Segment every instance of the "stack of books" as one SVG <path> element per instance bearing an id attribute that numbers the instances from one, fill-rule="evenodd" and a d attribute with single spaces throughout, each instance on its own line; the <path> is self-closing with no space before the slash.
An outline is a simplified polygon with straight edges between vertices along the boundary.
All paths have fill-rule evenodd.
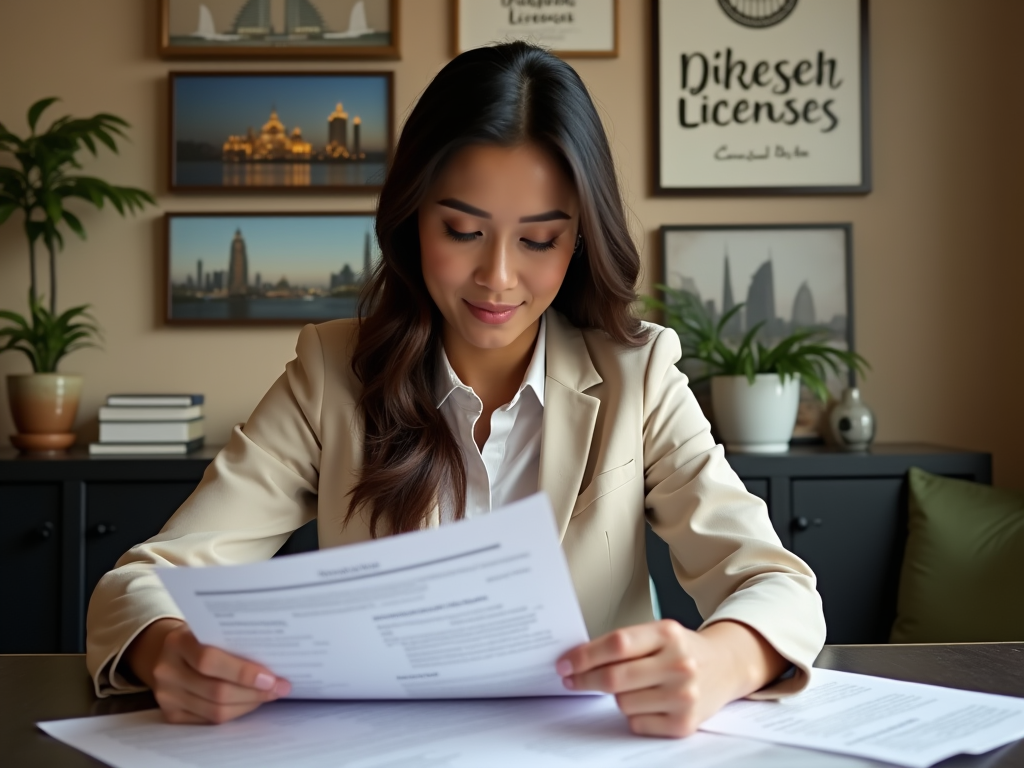
<path id="1" fill-rule="evenodd" d="M 203 445 L 205 426 L 202 395 L 170 395 L 124 394 L 108 396 L 106 405 L 99 410 L 100 442 L 90 444 L 89 451 L 91 455 L 183 455 L 198 449 Z"/>

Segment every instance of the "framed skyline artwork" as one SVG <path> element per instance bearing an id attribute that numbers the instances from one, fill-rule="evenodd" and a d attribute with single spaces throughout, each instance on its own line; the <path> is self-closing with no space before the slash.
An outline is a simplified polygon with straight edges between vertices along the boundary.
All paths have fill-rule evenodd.
<path id="1" fill-rule="evenodd" d="M 473 48 L 514 40 L 525 40 L 550 49 L 557 55 L 564 58 L 591 57 L 616 57 L 618 53 L 618 0 L 576 0 L 557 2 L 530 0 L 451 0 L 453 5 L 452 18 L 452 34 L 453 56 Z"/>
<path id="2" fill-rule="evenodd" d="M 243 325 L 302 324 L 357 316 L 359 294 L 380 257 L 374 234 L 374 213 L 169 213 L 165 215 L 164 320 L 170 325 Z"/>
<path id="3" fill-rule="evenodd" d="M 399 59 L 399 0 L 160 0 L 158 49 L 164 58 L 259 58 L 290 57 Z"/>
<path id="4" fill-rule="evenodd" d="M 381 189 L 392 147 L 393 125 L 392 73 L 388 72 L 339 73 L 335 72 L 171 72 L 169 76 L 169 185 L 171 191 L 237 192 L 295 190 L 368 193 Z"/>
<path id="5" fill-rule="evenodd" d="M 846 222 L 836 224 L 663 226 L 660 233 L 664 285 L 674 289 L 688 292 L 696 296 L 714 321 L 740 303 L 745 305 L 723 331 L 726 342 L 738 343 L 745 333 L 759 323 L 764 323 L 757 339 L 770 346 L 796 330 L 813 329 L 821 332 L 823 342 L 844 350 L 854 350 L 852 279 L 852 226 Z M 818 441 L 824 405 L 804 386 L 794 436 L 795 441 Z M 851 370 L 846 377 L 832 376 L 827 383 L 834 397 L 857 382 Z M 688 360 L 683 369 L 692 379 L 705 375 L 700 364 Z"/>
<path id="6" fill-rule="evenodd" d="M 871 191 L 868 28 L 868 0 L 831 0 L 824 2 L 788 0 L 652 0 L 654 97 L 653 190 L 656 195 L 696 195 L 865 194 Z"/>

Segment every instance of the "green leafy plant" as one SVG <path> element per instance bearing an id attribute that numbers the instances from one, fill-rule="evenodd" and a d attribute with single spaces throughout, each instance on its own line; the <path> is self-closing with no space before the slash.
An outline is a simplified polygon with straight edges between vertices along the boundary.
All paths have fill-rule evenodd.
<path id="1" fill-rule="evenodd" d="M 782 381 L 797 376 L 823 401 L 828 399 L 829 393 L 826 383 L 829 372 L 841 375 L 846 367 L 860 373 L 870 367 L 865 359 L 855 352 L 837 349 L 825 343 L 826 332 L 813 329 L 796 331 L 769 348 L 756 338 L 764 322 L 749 329 L 737 345 L 731 346 L 723 340 L 723 331 L 745 305 L 739 303 L 715 322 L 696 296 L 688 292 L 657 285 L 666 297 L 664 301 L 648 296 L 642 297 L 646 307 L 662 312 L 665 324 L 678 334 L 683 352 L 681 360 L 696 360 L 705 364 L 705 375 L 696 381 L 718 376 L 744 376 L 753 384 L 756 374 L 777 373 Z"/>
<path id="2" fill-rule="evenodd" d="M 84 240 L 87 234 L 81 220 L 64 206 L 67 201 L 77 199 L 101 209 L 107 201 L 122 215 L 142 210 L 148 204 L 155 204 L 154 198 L 145 190 L 114 185 L 95 177 L 72 173 L 81 166 L 76 157 L 85 149 L 95 156 L 100 143 L 117 154 L 117 138 L 126 138 L 124 130 L 129 124 L 117 116 L 101 113 L 89 118 L 59 117 L 43 132 L 36 131 L 41 114 L 58 99 L 46 97 L 33 104 L 26 115 L 30 134 L 24 137 L 16 135 L 0 122 L 0 152 L 13 155 L 14 165 L 0 165 L 0 226 L 19 210 L 23 213 L 23 225 L 28 244 L 30 276 L 28 319 L 14 312 L 3 311 L 0 317 L 12 324 L 0 331 L 0 338 L 8 339 L 0 352 L 17 348 L 30 356 L 36 371 L 53 371 L 62 356 L 76 349 L 96 344 L 87 341 L 97 336 L 98 330 L 85 305 L 57 314 L 56 254 L 65 246 L 61 228 L 65 226 Z M 49 310 L 42 306 L 37 281 L 36 248 L 41 240 L 49 255 Z M 83 317 L 90 322 L 74 322 Z"/>
<path id="3" fill-rule="evenodd" d="M 30 294 L 29 299 L 31 321 L 15 312 L 0 310 L 0 318 L 9 322 L 9 326 L 0 328 L 0 340 L 7 340 L 0 348 L 0 352 L 11 350 L 20 351 L 28 357 L 35 373 L 54 373 L 62 357 L 78 349 L 99 346 L 94 340 L 102 334 L 85 305 L 70 308 L 58 316 L 49 311 L 38 299 Z"/>

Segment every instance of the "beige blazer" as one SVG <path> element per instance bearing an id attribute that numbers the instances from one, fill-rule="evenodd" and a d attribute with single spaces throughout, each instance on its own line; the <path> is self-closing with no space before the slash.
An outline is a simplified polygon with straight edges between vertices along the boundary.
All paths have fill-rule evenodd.
<path id="1" fill-rule="evenodd" d="M 709 426 L 676 364 L 682 352 L 674 332 L 652 325 L 649 342 L 637 349 L 624 348 L 599 331 L 576 329 L 555 311 L 548 311 L 546 376 L 539 486 L 549 497 L 589 636 L 653 619 L 645 554 L 645 519 L 670 546 L 675 573 L 707 622 L 734 619 L 752 627 L 797 668 L 797 674 L 768 687 L 761 695 L 778 696 L 800 690 L 824 641 L 825 625 L 814 575 L 805 563 L 781 546 L 762 500 L 747 492 L 711 436 Z M 321 549 L 369 539 L 364 519 L 342 524 L 362 460 L 362 424 L 355 405 L 360 387 L 349 365 L 358 327 L 353 319 L 306 326 L 299 335 L 296 355 L 243 426 L 234 428 L 229 442 L 211 463 L 198 487 L 157 536 L 129 550 L 100 581 L 92 597 L 88 613 L 87 662 L 99 695 L 140 689 L 116 668 L 123 650 L 142 629 L 159 618 L 181 616 L 151 568 L 158 565 L 223 565 L 271 558 L 295 529 L 316 518 Z"/>

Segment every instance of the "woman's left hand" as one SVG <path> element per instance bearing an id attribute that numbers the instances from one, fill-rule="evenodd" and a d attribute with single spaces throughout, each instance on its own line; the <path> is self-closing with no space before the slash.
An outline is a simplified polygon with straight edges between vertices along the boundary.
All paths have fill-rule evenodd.
<path id="1" fill-rule="evenodd" d="M 756 632 L 744 624 L 730 621 L 715 622 L 696 633 L 671 620 L 662 620 L 616 630 L 588 643 L 578 646 L 562 656 L 555 665 L 566 687 L 573 690 L 594 690 L 614 694 L 634 733 L 648 736 L 683 737 L 694 733 L 700 724 L 726 704 L 759 689 L 782 673 L 789 664 Z"/>

